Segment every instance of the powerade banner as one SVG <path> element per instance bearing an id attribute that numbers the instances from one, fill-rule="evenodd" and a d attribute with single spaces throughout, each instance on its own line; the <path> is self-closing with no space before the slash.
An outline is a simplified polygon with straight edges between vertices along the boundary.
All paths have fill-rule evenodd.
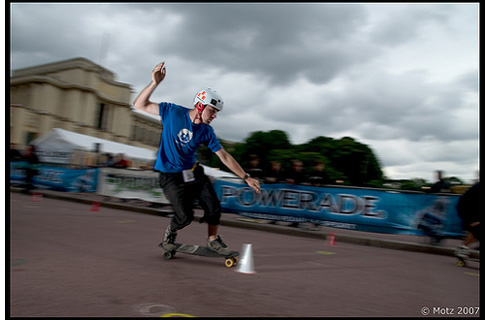
<path id="1" fill-rule="evenodd" d="M 38 166 L 38 173 L 33 180 L 34 187 L 41 189 L 49 189 L 58 191 L 79 192 L 95 192 L 97 188 L 98 168 L 88 169 L 70 169 L 59 167 L 54 167 Z M 10 182 L 13 184 L 25 184 L 25 168 L 28 164 L 25 162 L 10 162 Z"/>
<path id="2" fill-rule="evenodd" d="M 235 212 L 247 217 L 290 222 L 309 222 L 331 227 L 361 231 L 383 233 L 419 235 L 431 235 L 451 237 L 458 237 L 463 235 L 462 223 L 456 210 L 456 206 L 459 196 L 455 195 L 434 195 L 401 193 L 394 191 L 386 191 L 362 189 L 320 187 L 282 184 L 272 184 L 262 185 L 261 193 L 257 194 L 254 190 L 245 184 L 216 180 L 214 186 L 224 211 Z"/>

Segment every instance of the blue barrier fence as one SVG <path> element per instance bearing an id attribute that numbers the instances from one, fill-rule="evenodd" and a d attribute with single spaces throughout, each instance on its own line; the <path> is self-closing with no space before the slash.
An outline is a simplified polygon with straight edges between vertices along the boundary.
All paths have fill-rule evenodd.
<path id="1" fill-rule="evenodd" d="M 345 188 L 321 187 L 281 184 L 274 184 L 262 185 L 261 193 L 257 194 L 247 185 L 218 180 L 214 184 L 217 193 L 221 201 L 222 208 L 226 211 L 236 212 L 244 216 L 263 219 L 293 222 L 309 222 L 332 227 L 362 231 L 399 234 L 426 235 L 435 235 L 449 237 L 458 237 L 463 235 L 463 226 L 456 210 L 456 205 L 459 198 L 457 195 L 442 195 L 410 194 L 393 191 Z"/>
<path id="2" fill-rule="evenodd" d="M 381 190 L 328 187 L 317 187 L 282 184 L 263 184 L 260 195 L 245 184 L 229 182 L 224 180 L 214 180 L 214 186 L 224 211 L 237 213 L 248 217 L 278 221 L 297 222 L 308 222 L 331 227 L 361 231 L 397 234 L 424 235 L 447 237 L 463 237 L 463 226 L 456 209 L 459 195 L 448 194 L 444 195 L 433 195 L 413 193 L 406 193 L 389 190 Z M 40 166 L 38 174 L 33 181 L 37 188 L 71 192 L 98 192 L 98 181 L 99 169 L 72 169 L 57 167 Z M 25 181 L 25 162 L 11 162 L 10 167 L 10 183 L 21 184 Z M 134 173 L 130 173 L 130 179 Z"/>
<path id="3" fill-rule="evenodd" d="M 74 192 L 96 192 L 97 188 L 98 168 L 84 169 L 72 169 L 60 167 L 38 166 L 38 173 L 33 180 L 33 183 L 36 188 L 47 189 L 59 191 Z M 26 176 L 25 171 L 27 164 L 26 162 L 10 162 L 10 184 L 23 184 Z"/>

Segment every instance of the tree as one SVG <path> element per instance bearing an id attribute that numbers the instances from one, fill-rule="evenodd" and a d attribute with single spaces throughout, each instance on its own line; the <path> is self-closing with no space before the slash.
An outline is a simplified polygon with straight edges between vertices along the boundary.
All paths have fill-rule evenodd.
<path id="1" fill-rule="evenodd" d="M 423 191 L 423 187 L 425 187 L 429 184 L 426 181 L 426 180 L 419 178 L 413 178 L 415 179 L 411 179 L 401 180 L 401 185 L 400 189 L 402 190 Z"/>
<path id="2" fill-rule="evenodd" d="M 367 185 L 378 186 L 382 186 L 383 180 L 383 174 L 378 161 L 372 151 L 367 145 L 360 143 L 349 137 L 344 137 L 340 140 L 336 140 L 326 137 L 317 137 L 305 144 L 299 146 L 300 152 L 307 152 L 309 151 L 316 152 L 327 158 L 326 165 L 327 174 L 333 174 L 332 179 L 344 180 L 344 184 L 362 186 Z"/>
<path id="3" fill-rule="evenodd" d="M 213 153 L 206 145 L 201 145 L 197 151 L 197 155 L 198 161 L 202 164 L 215 168 L 222 168 L 223 165 L 218 156 Z M 223 148 L 229 152 L 238 160 L 238 156 L 235 152 L 236 146 L 239 145 L 225 140 L 219 139 L 221 144 Z"/>
<path id="4" fill-rule="evenodd" d="M 235 149 L 235 153 L 241 155 L 240 162 L 243 167 L 248 166 L 249 157 L 254 154 L 258 156 L 262 165 L 266 165 L 268 162 L 268 154 L 273 150 L 290 150 L 292 146 L 285 132 L 278 130 L 273 130 L 268 132 L 264 132 L 260 131 L 254 132 L 246 139 L 244 144 L 238 145 Z"/>
<path id="5" fill-rule="evenodd" d="M 258 155 L 263 170 L 269 170 L 271 161 L 276 160 L 280 162 L 285 170 L 290 168 L 291 160 L 298 159 L 302 161 L 307 175 L 311 172 L 317 160 L 324 161 L 327 175 L 332 181 L 343 180 L 346 185 L 381 187 L 384 181 L 384 177 L 378 160 L 369 146 L 358 142 L 350 137 L 344 137 L 338 140 L 327 137 L 317 137 L 304 144 L 296 145 L 291 144 L 286 133 L 279 130 L 273 130 L 268 132 L 258 131 L 251 133 L 243 143 L 237 143 L 221 142 L 226 149 L 231 148 L 231 154 L 236 158 L 243 168 L 248 167 L 250 155 Z M 198 156 L 201 163 L 220 168 L 222 164 L 216 155 L 215 157 L 206 147 L 200 147 Z"/>

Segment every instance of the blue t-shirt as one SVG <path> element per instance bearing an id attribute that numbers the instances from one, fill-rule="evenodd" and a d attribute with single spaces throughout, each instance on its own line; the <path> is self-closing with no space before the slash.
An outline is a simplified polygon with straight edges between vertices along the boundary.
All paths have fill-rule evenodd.
<path id="1" fill-rule="evenodd" d="M 203 143 L 207 145 L 212 152 L 218 152 L 222 147 L 212 127 L 202 123 L 197 125 L 192 122 L 189 117 L 189 109 L 172 103 L 163 102 L 159 104 L 159 112 L 163 126 L 160 145 L 157 158 L 154 169 L 160 171 L 170 173 L 179 172 L 192 168 L 197 159 L 196 152 L 197 148 Z"/>

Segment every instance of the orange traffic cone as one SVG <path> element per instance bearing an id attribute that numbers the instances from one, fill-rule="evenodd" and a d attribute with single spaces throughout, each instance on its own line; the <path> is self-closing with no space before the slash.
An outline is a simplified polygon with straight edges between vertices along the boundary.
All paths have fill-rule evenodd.
<path id="1" fill-rule="evenodd" d="M 99 211 L 100 203 L 101 202 L 92 202 L 92 204 L 91 211 L 93 212 L 97 212 Z"/>
<path id="2" fill-rule="evenodd" d="M 44 196 L 40 193 L 34 193 L 36 192 L 32 193 L 31 201 L 34 202 L 42 202 L 42 196 Z"/>

